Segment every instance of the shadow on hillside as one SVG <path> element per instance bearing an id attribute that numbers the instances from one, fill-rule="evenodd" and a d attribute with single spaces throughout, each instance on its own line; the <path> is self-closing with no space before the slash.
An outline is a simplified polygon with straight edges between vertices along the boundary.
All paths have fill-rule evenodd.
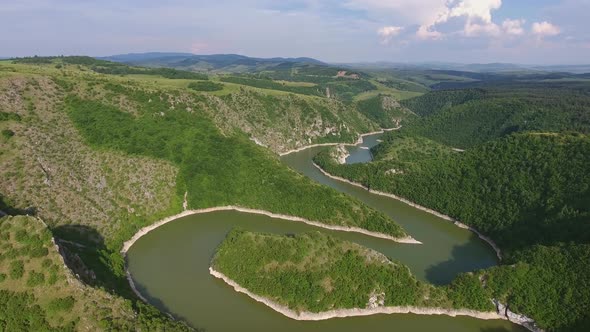
<path id="1" fill-rule="evenodd" d="M 487 250 L 492 250 L 487 248 L 482 249 L 480 240 L 474 233 L 465 244 L 454 246 L 451 252 L 451 257 L 447 260 L 438 264 L 430 266 L 425 273 L 426 280 L 437 285 L 444 285 L 449 284 L 459 273 L 469 272 L 493 266 L 495 262 L 489 255 L 483 260 L 481 254 Z"/>
<path id="2" fill-rule="evenodd" d="M 17 208 L 11 205 L 1 193 L 0 194 L 0 217 L 1 217 L 6 214 L 9 215 L 26 215 L 35 216 L 37 213 L 37 209 L 34 207 L 29 207 L 24 209 L 20 208 Z"/>
<path id="3" fill-rule="evenodd" d="M 141 301 L 133 291 L 126 277 L 124 257 L 118 252 L 114 252 L 107 248 L 102 235 L 94 228 L 84 225 L 62 225 L 51 229 L 67 265 L 79 279 L 88 285 L 102 288 L 108 292 L 121 296 L 134 302 L 137 309 L 141 311 L 154 310 L 135 302 Z M 164 312 L 171 312 L 160 299 L 150 295 L 146 287 L 134 280 L 136 287 L 144 297 L 148 299 L 149 303 Z M 183 317 L 173 317 L 177 319 L 183 319 Z"/>
<path id="4" fill-rule="evenodd" d="M 104 242 L 103 236 L 93 228 L 85 225 L 62 225 L 52 229 L 54 236 L 68 267 L 85 283 L 92 286 L 100 286 L 110 291 L 118 290 L 117 285 L 122 282 L 116 276 L 110 263 L 110 258 Z"/>

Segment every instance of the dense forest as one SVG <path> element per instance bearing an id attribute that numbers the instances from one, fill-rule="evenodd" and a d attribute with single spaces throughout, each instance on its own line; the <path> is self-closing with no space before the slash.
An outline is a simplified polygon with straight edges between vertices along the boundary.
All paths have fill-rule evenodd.
<path id="1" fill-rule="evenodd" d="M 468 148 L 515 132 L 530 131 L 575 131 L 585 133 L 590 133 L 590 85 L 585 83 L 566 83 L 557 84 L 522 83 L 507 87 L 503 86 L 489 85 L 474 89 L 434 91 L 412 99 L 401 101 L 402 105 L 424 117 L 404 128 L 407 133 L 423 136 L 457 148 Z"/>
<path id="2" fill-rule="evenodd" d="M 496 308 L 488 298 L 489 292 L 484 290 L 474 292 L 466 287 L 477 277 L 472 274 L 467 274 L 450 286 L 436 287 L 415 279 L 408 267 L 399 262 L 391 260 L 379 253 L 356 244 L 348 242 L 317 232 L 292 235 L 279 235 L 255 233 L 234 229 L 227 236 L 218 249 L 211 263 L 213 268 L 229 277 L 253 293 L 269 298 L 296 311 L 320 312 L 335 309 L 366 308 L 372 301 L 374 306 L 413 306 L 447 308 L 468 308 L 481 311 L 492 311 Z"/>
<path id="3" fill-rule="evenodd" d="M 515 270 L 504 266 L 482 272 L 497 282 L 489 286 L 498 297 L 506 298 L 509 305 L 534 318 L 543 327 L 566 330 L 573 326 L 589 323 L 590 294 L 584 286 L 590 282 L 590 262 L 587 258 L 590 237 L 590 138 L 584 134 L 530 133 L 519 133 L 486 143 L 461 153 L 430 153 L 418 158 L 407 158 L 407 154 L 389 152 L 395 145 L 408 145 L 407 140 L 421 140 L 406 133 L 391 134 L 384 147 L 374 149 L 376 161 L 368 164 L 339 165 L 333 161 L 327 151 L 320 154 L 313 160 L 328 172 L 360 183 L 372 189 L 393 193 L 457 219 L 490 236 L 503 250 L 504 264 L 517 264 Z M 555 290 L 554 295 L 548 296 L 547 289 Z M 567 310 L 569 315 L 557 314 Z M 566 297 L 560 290 L 568 292 Z M 539 302 L 544 297 L 546 302 Z"/>

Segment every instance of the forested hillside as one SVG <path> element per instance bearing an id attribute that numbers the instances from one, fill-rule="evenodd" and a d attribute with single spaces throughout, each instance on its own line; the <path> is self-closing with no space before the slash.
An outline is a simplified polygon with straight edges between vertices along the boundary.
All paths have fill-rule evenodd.
<path id="1" fill-rule="evenodd" d="M 405 132 L 426 137 L 457 148 L 468 148 L 516 132 L 526 131 L 561 132 L 570 130 L 585 133 L 590 132 L 590 83 L 571 83 L 565 82 L 560 84 L 554 83 L 523 83 L 508 85 L 487 84 L 475 89 L 434 91 L 419 97 L 402 101 L 402 105 L 423 117 L 411 125 L 404 128 Z"/>
<path id="2" fill-rule="evenodd" d="M 590 259 L 588 261 L 590 238 L 590 137 L 583 134 L 519 133 L 486 143 L 461 153 L 431 153 L 418 158 L 408 158 L 405 154 L 393 153 L 398 145 L 408 145 L 407 140 L 420 140 L 405 133 L 393 134 L 383 147 L 375 149 L 376 161 L 368 164 L 340 165 L 331 160 L 328 152 L 322 152 L 313 160 L 328 172 L 360 183 L 375 190 L 390 192 L 455 218 L 491 237 L 503 250 L 504 264 L 516 264 L 516 268 L 504 266 L 480 272 L 494 282 L 485 283 L 497 298 L 505 299 L 512 308 L 533 317 L 542 327 L 566 331 L 578 326 L 589 326 L 590 293 L 587 286 L 590 282 Z"/>
<path id="3" fill-rule="evenodd" d="M 365 99 L 356 102 L 356 107 L 358 111 L 369 119 L 379 124 L 380 127 L 385 128 L 395 128 L 400 126 L 404 123 L 415 120 L 415 114 L 404 107 L 394 98 L 390 96 L 379 94 L 379 95 Z"/>

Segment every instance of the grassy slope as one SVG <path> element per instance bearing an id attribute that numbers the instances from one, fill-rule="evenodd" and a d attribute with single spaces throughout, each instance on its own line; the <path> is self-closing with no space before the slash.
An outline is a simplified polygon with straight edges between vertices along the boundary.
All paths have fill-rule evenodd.
<path id="1" fill-rule="evenodd" d="M 384 306 L 423 306 L 449 308 L 458 307 L 486 311 L 494 308 L 485 291 L 480 290 L 474 294 L 456 291 L 457 284 L 446 287 L 436 287 L 416 280 L 406 265 L 391 260 L 379 253 L 354 243 L 343 241 L 318 232 L 286 236 L 255 233 L 238 230 L 233 230 L 219 247 L 211 263 L 213 268 L 221 272 L 255 294 L 266 297 L 297 311 L 320 312 L 335 309 L 366 308 L 372 295 L 382 300 Z M 471 283 L 475 276 L 466 274 L 460 283 Z"/>
<path id="2" fill-rule="evenodd" d="M 150 330 L 157 330 L 165 327 L 171 330 L 188 330 L 188 328 L 162 317 L 155 320 L 149 319 L 149 315 L 155 315 L 140 304 L 144 309 L 138 315 L 132 302 L 119 296 L 108 293 L 104 290 L 87 286 L 78 280 L 63 264 L 63 260 L 52 241 L 52 235 L 42 221 L 33 217 L 17 216 L 0 218 L 0 245 L 2 249 L 0 260 L 0 295 L 5 299 L 0 302 L 0 329 L 4 331 L 39 331 L 52 329 L 56 331 L 77 330 L 81 331 L 116 330 L 129 330 L 135 328 Z"/>
<path id="3" fill-rule="evenodd" d="M 264 92 L 247 89 L 243 89 L 235 93 L 219 97 L 207 96 L 207 110 L 211 115 L 218 126 L 227 133 L 237 127 L 273 150 L 278 152 L 282 152 L 309 144 L 331 142 L 355 142 L 358 137 L 359 133 L 372 131 L 378 129 L 378 124 L 368 119 L 353 108 L 335 100 L 323 98 L 292 94 L 286 96 L 270 95 Z"/>

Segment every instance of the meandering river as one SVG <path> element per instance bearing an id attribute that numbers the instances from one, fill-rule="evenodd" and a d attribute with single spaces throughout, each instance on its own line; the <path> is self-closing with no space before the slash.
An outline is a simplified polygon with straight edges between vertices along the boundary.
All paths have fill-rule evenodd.
<path id="1" fill-rule="evenodd" d="M 459 273 L 497 265 L 497 259 L 492 248 L 469 231 L 458 227 L 449 222 L 392 199 L 370 193 L 363 189 L 328 178 L 313 166 L 312 157 L 323 147 L 317 147 L 286 155 L 281 158 L 284 163 L 316 181 L 356 197 L 370 206 L 387 214 L 404 227 L 408 233 L 424 244 L 401 244 L 356 233 L 329 231 L 301 223 L 232 211 L 216 212 L 185 217 L 164 225 L 143 236 L 127 252 L 128 268 L 139 291 L 155 306 L 196 327 L 212 331 L 280 331 L 284 332 L 325 331 L 450 331 L 522 331 L 521 327 L 502 320 L 485 321 L 466 317 L 428 316 L 408 314 L 380 315 L 364 317 L 354 317 L 316 322 L 293 321 L 242 294 L 237 293 L 222 281 L 210 275 L 208 269 L 211 257 L 230 229 L 237 226 L 253 231 L 283 234 L 320 230 L 347 240 L 356 242 L 379 251 L 406 264 L 418 278 L 437 284 L 446 284 Z M 371 157 L 368 147 L 374 146 L 381 134 L 365 136 L 362 145 L 348 148 L 351 153 L 347 163 L 370 161 Z"/>

